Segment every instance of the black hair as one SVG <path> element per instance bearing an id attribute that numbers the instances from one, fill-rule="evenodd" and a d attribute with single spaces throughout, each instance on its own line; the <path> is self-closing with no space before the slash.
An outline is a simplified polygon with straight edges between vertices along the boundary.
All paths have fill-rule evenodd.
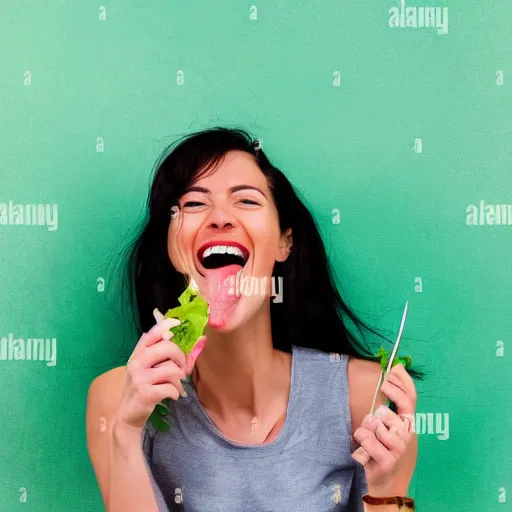
<path id="1" fill-rule="evenodd" d="M 170 262 L 167 249 L 167 238 L 172 206 L 177 204 L 185 189 L 206 173 L 215 169 L 229 151 L 238 150 L 252 154 L 266 179 L 278 212 L 281 233 L 292 227 L 293 248 L 285 262 L 275 262 L 273 277 L 282 276 L 283 301 L 279 303 L 270 302 L 271 325 L 273 345 L 277 349 L 291 353 L 291 344 L 315 349 L 332 354 L 345 354 L 361 359 L 376 361 L 375 353 L 365 341 L 365 330 L 390 343 L 390 351 L 394 342 L 365 323 L 348 306 L 340 295 L 318 226 L 299 193 L 281 171 L 271 164 L 258 139 L 253 138 L 246 130 L 221 127 L 215 127 L 183 136 L 165 149 L 156 164 L 156 170 L 147 202 L 146 217 L 134 243 L 130 244 L 126 272 L 126 277 L 130 306 L 138 336 L 150 329 L 155 322 L 152 312 L 156 307 L 163 313 L 179 304 L 177 299 L 187 285 L 184 275 L 178 272 Z M 412 377 L 422 380 L 425 374 L 413 368 L 407 370 Z M 362 337 L 356 337 L 349 328 L 350 321 Z"/>

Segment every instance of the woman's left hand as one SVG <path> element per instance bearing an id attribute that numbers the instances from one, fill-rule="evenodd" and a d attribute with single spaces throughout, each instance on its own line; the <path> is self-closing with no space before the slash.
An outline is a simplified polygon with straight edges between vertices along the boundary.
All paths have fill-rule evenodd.
<path id="1" fill-rule="evenodd" d="M 383 405 L 375 412 L 375 416 L 366 415 L 360 427 L 354 432 L 354 438 L 361 446 L 352 453 L 352 458 L 364 466 L 368 487 L 368 493 L 372 496 L 382 496 L 407 495 L 408 487 L 413 475 L 417 456 L 417 441 L 414 422 L 416 402 L 417 397 L 414 382 L 401 363 L 393 366 L 381 389 L 382 393 L 397 405 L 397 413 L 392 412 L 387 405 Z"/>

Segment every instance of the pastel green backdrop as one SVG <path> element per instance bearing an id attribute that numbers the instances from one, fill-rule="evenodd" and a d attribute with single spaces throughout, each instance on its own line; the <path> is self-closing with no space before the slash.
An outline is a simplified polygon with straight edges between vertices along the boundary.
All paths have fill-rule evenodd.
<path id="1" fill-rule="evenodd" d="M 112 0 L 105 4 L 71 2 L 5 3 L 0 18 L 0 110 L 0 239 L 1 243 L 0 378 L 0 511 L 44 512 L 104 510 L 85 442 L 85 402 L 88 385 L 96 375 L 125 363 L 137 339 L 125 315 L 119 284 L 119 253 L 139 226 L 156 158 L 169 143 L 185 133 L 217 125 L 245 127 L 262 142 L 263 149 L 305 196 L 320 226 L 346 301 L 365 318 L 394 338 L 406 299 L 409 312 L 401 348 L 428 372 L 426 381 L 418 384 L 417 426 L 421 450 L 411 490 L 420 512 L 487 512 L 511 510 L 512 470 L 512 402 L 511 342 L 512 162 L 512 4 L 507 0 L 488 2 L 445 0 L 424 4 L 377 0 L 370 2 L 327 0 L 320 2 L 144 2 Z M 46 340 L 34 361 L 30 339 Z"/>

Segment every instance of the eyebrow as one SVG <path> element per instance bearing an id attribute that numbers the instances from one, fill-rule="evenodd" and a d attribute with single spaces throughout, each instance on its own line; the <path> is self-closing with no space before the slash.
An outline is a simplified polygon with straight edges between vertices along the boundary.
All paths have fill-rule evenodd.
<path id="1" fill-rule="evenodd" d="M 262 190 L 257 187 L 249 185 L 238 185 L 230 188 L 228 192 L 233 193 L 242 190 L 254 190 L 260 193 L 266 198 L 265 194 Z M 210 190 L 206 188 L 198 186 L 191 186 L 183 192 L 183 195 L 187 193 L 195 191 L 207 194 L 212 194 Z"/>

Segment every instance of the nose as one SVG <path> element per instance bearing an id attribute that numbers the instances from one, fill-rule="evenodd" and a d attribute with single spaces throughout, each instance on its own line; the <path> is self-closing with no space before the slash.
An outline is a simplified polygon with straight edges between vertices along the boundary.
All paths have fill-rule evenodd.
<path id="1" fill-rule="evenodd" d="M 223 229 L 234 226 L 234 216 L 230 213 L 228 209 L 217 206 L 213 208 L 208 221 L 210 227 L 218 229 Z"/>

